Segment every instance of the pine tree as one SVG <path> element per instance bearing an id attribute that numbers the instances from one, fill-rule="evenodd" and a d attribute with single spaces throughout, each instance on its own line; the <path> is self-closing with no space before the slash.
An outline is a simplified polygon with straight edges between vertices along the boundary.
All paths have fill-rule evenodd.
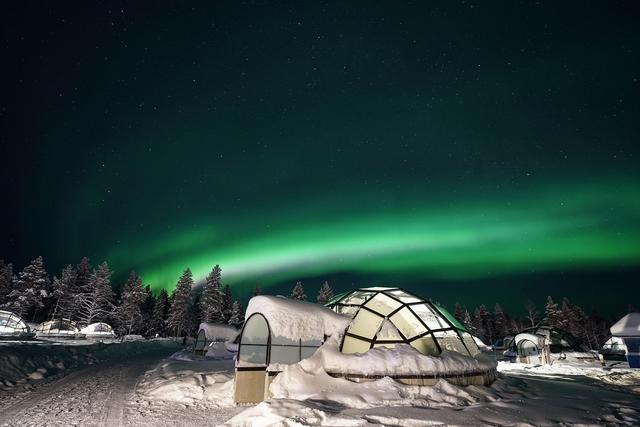
<path id="1" fill-rule="evenodd" d="M 323 305 L 325 304 L 332 299 L 333 299 L 334 295 L 333 291 L 328 283 L 328 281 L 325 281 L 321 286 L 317 298 L 317 303 Z"/>
<path id="2" fill-rule="evenodd" d="M 163 287 L 160 291 L 154 305 L 151 320 L 150 331 L 150 335 L 153 336 L 157 334 L 159 336 L 165 336 L 166 332 L 166 322 L 169 306 L 168 296 L 167 292 Z"/>
<path id="3" fill-rule="evenodd" d="M 141 306 L 141 322 L 144 327 L 142 327 L 143 335 L 147 337 L 151 336 L 151 320 L 155 303 L 155 299 L 152 291 L 150 285 L 146 285 L 143 289 L 144 293 L 144 297 Z"/>
<path id="4" fill-rule="evenodd" d="M 259 284 L 257 284 L 253 291 L 253 296 L 255 296 L 262 295 L 262 291 L 263 292 Z"/>
<path id="5" fill-rule="evenodd" d="M 526 304 L 526 311 L 527 313 L 526 318 L 529 322 L 529 326 L 533 327 L 536 326 L 536 325 L 538 321 L 539 315 L 538 311 L 537 311 L 534 303 L 530 300 L 528 300 Z"/>
<path id="6" fill-rule="evenodd" d="M 244 321 L 244 317 L 239 301 L 235 300 L 232 306 L 231 315 L 228 323 L 236 328 L 240 328 Z"/>
<path id="7" fill-rule="evenodd" d="M 222 307 L 223 319 L 222 323 L 228 323 L 231 317 L 233 304 L 233 297 L 231 289 L 229 285 L 225 285 L 224 290 L 222 301 Z"/>
<path id="8" fill-rule="evenodd" d="M 490 314 L 489 313 L 484 305 L 481 305 L 477 308 L 476 308 L 472 322 L 477 335 L 485 342 L 491 343 L 493 336 L 491 328 Z"/>
<path id="9" fill-rule="evenodd" d="M 297 281 L 293 289 L 291 294 L 290 299 L 306 301 L 307 297 L 304 291 L 304 289 L 301 281 Z"/>
<path id="10" fill-rule="evenodd" d="M 189 310 L 189 306 L 193 281 L 191 269 L 187 268 L 183 273 L 179 280 L 175 289 L 172 295 L 172 302 L 169 310 L 167 324 L 168 330 L 176 336 L 187 335 L 191 320 Z"/>
<path id="11" fill-rule="evenodd" d="M 5 264 L 4 260 L 0 260 L 0 307 L 8 302 L 8 294 L 12 291 L 13 287 L 14 278 L 13 273 L 13 268 L 12 264 Z"/>
<path id="12" fill-rule="evenodd" d="M 494 323 L 493 332 L 494 338 L 501 338 L 506 336 L 508 332 L 508 325 L 509 321 L 507 316 L 499 303 L 496 303 L 494 309 Z"/>
<path id="13" fill-rule="evenodd" d="M 129 278 L 122 290 L 121 301 L 118 311 L 117 320 L 122 334 L 131 334 L 139 332 L 141 320 L 141 305 L 145 299 L 146 295 L 142 285 L 142 279 L 136 276 L 135 272 L 131 271 Z"/>
<path id="14" fill-rule="evenodd" d="M 464 317 L 464 310 L 462 306 L 459 302 L 456 302 L 454 308 L 454 316 L 459 322 L 463 323 Z"/>
<path id="15" fill-rule="evenodd" d="M 463 308 L 463 317 L 461 321 L 461 322 L 469 332 L 474 336 L 477 332 L 474 327 L 471 315 L 466 306 L 464 307 Z"/>
<path id="16" fill-rule="evenodd" d="M 205 283 L 201 298 L 200 299 L 200 309 L 203 323 L 204 322 L 222 323 L 224 319 L 223 310 L 223 295 L 220 288 L 221 284 L 221 270 L 219 265 L 215 265 L 207 277 Z"/>
<path id="17" fill-rule="evenodd" d="M 548 296 L 546 305 L 545 306 L 545 314 L 544 323 L 552 327 L 560 327 L 561 323 L 561 314 L 557 304 L 554 301 L 551 296 Z"/>
<path id="18" fill-rule="evenodd" d="M 79 309 L 77 315 L 80 324 L 85 326 L 100 321 L 105 321 L 112 312 L 114 308 L 113 303 L 113 290 L 111 286 L 111 272 L 106 262 L 99 265 L 97 270 L 93 270 L 88 281 L 86 291 L 79 296 Z"/>
<path id="19" fill-rule="evenodd" d="M 8 302 L 5 307 L 14 312 L 23 318 L 30 314 L 31 321 L 36 319 L 40 311 L 44 306 L 44 301 L 48 297 L 50 289 L 50 280 L 44 267 L 42 257 L 37 257 L 19 273 L 13 289 L 7 296 Z"/>

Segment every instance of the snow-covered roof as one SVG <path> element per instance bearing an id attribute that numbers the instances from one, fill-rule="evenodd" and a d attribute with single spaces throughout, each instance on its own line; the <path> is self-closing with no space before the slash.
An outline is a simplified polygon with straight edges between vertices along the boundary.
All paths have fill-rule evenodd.
<path id="1" fill-rule="evenodd" d="M 228 341 L 233 342 L 236 338 L 239 335 L 240 331 L 234 327 L 230 325 L 225 324 L 213 323 L 202 322 L 199 327 L 199 331 L 204 331 L 206 338 L 208 342 L 217 341 Z"/>
<path id="2" fill-rule="evenodd" d="M 640 312 L 635 312 L 627 314 L 623 317 L 610 328 L 610 332 L 611 332 L 613 336 L 640 336 Z"/>
<path id="3" fill-rule="evenodd" d="M 342 333 L 350 322 L 350 318 L 339 314 L 323 306 L 312 303 L 273 296 L 261 295 L 254 297 L 250 300 L 244 317 L 248 319 L 254 313 L 261 313 L 268 321 L 272 336 L 281 337 L 293 340 L 311 341 L 316 340 L 324 341 L 324 337 Z"/>
<path id="4" fill-rule="evenodd" d="M 102 322 L 93 323 L 81 329 L 80 332 L 84 334 L 91 335 L 109 336 L 113 336 L 114 334 L 113 330 L 111 326 L 107 324 Z"/>

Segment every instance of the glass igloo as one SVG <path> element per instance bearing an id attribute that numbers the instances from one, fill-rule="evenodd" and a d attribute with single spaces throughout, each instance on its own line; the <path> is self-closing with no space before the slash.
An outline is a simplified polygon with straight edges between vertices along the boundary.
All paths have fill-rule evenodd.
<path id="1" fill-rule="evenodd" d="M 411 345 L 422 354 L 436 356 L 445 350 L 452 351 L 467 355 L 474 356 L 481 352 L 470 334 L 448 311 L 434 303 L 416 296 L 400 288 L 388 287 L 372 287 L 370 288 L 361 288 L 339 295 L 330 301 L 327 306 L 336 312 L 353 318 L 345 332 L 340 348 L 343 353 L 363 353 L 375 347 L 394 347 L 398 344 L 405 343 Z"/>

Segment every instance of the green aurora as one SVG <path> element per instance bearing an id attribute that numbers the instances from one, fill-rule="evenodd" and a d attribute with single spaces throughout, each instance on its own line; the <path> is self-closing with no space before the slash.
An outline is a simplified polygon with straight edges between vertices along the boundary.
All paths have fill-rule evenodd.
<path id="1" fill-rule="evenodd" d="M 314 275 L 344 272 L 391 275 L 395 272 L 412 273 L 428 279 L 464 280 L 488 276 L 598 267 L 629 267 L 640 261 L 640 196 L 636 183 L 620 181 L 533 191 L 491 200 L 466 198 L 464 202 L 446 202 L 434 200 L 420 204 L 399 202 L 395 206 L 378 207 L 374 196 L 358 193 L 331 200 L 333 215 L 312 215 L 318 207 L 312 203 L 300 206 L 289 206 L 291 213 L 275 212 L 266 217 L 235 218 L 231 224 L 202 221 L 193 227 L 154 239 L 145 237 L 143 244 L 127 243 L 105 257 L 117 266 L 134 264 L 145 279 L 156 290 L 162 287 L 172 289 L 183 269 L 189 266 L 197 279 L 203 279 L 214 264 L 221 264 L 227 283 L 268 285 Z M 407 194 L 406 200 L 420 200 L 423 194 Z M 350 215 L 335 214 L 346 210 Z"/>

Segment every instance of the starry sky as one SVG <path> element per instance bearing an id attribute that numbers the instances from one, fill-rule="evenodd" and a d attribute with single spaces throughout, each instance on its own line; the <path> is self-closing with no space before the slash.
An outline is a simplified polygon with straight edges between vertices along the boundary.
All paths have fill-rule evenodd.
<path id="1" fill-rule="evenodd" d="M 172 288 L 184 268 L 191 267 L 199 280 L 218 262 L 235 293 L 245 298 L 257 283 L 270 292 L 286 292 L 301 279 L 312 297 L 326 278 L 336 290 L 393 283 L 451 306 L 456 300 L 471 306 L 498 302 L 517 312 L 529 298 L 542 306 L 545 296 L 564 297 L 607 313 L 625 312 L 628 303 L 640 304 L 640 164 L 638 143 L 640 127 L 640 9 L 632 2 L 571 3 L 499 2 L 184 2 L 6 2 L 1 7 L 0 149 L 2 190 L 0 256 L 19 267 L 41 254 L 51 274 L 84 256 L 109 262 L 118 280 L 134 268 L 153 289 Z"/>

